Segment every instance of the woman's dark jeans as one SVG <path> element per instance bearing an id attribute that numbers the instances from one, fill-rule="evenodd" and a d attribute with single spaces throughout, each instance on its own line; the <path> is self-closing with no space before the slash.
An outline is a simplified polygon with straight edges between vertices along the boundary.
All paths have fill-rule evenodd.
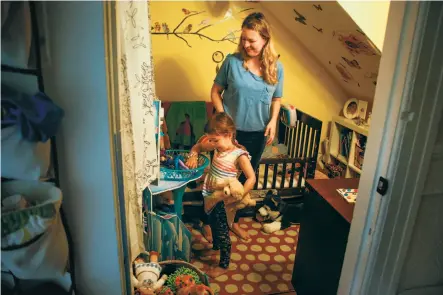
<path id="1" fill-rule="evenodd" d="M 264 135 L 264 131 L 251 132 L 237 131 L 237 135 L 236 138 L 239 144 L 244 146 L 249 153 L 251 157 L 251 162 L 252 168 L 256 171 L 259 165 L 261 157 L 263 153 L 266 143 L 266 138 Z M 244 176 L 243 172 L 239 178 L 239 180 L 243 185 L 246 180 L 245 174 Z M 237 223 L 239 219 L 239 212 L 237 212 L 234 222 Z"/>

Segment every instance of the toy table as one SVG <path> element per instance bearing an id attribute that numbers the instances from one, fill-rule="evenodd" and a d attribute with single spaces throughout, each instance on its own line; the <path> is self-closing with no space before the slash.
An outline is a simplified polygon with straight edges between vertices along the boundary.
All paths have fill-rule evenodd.
<path id="1" fill-rule="evenodd" d="M 153 196 L 168 191 L 172 191 L 174 200 L 174 211 L 177 216 L 181 219 L 182 205 L 183 197 L 186 187 L 189 182 L 194 181 L 200 178 L 201 173 L 194 178 L 184 181 L 159 180 L 158 185 L 150 185 L 149 188 Z"/>
<path id="2" fill-rule="evenodd" d="M 185 181 L 160 180 L 157 185 L 151 185 L 143 191 L 144 198 L 146 219 L 144 240 L 145 248 L 149 251 L 155 251 L 159 253 L 159 258 L 161 261 L 168 260 L 183 260 L 189 262 L 191 258 L 191 246 L 192 234 L 181 220 L 182 204 L 183 196 L 186 188 L 186 184 L 201 177 L 201 174 L 195 177 Z M 154 212 L 152 206 L 152 198 L 156 195 L 167 191 L 172 191 L 174 200 L 174 213 L 168 214 L 160 214 Z"/>

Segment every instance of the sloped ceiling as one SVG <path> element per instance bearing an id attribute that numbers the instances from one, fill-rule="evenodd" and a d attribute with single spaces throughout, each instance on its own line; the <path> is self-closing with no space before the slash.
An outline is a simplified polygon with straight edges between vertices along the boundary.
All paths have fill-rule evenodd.
<path id="1" fill-rule="evenodd" d="M 314 1 L 300 2 L 261 1 L 257 4 L 266 12 L 271 14 L 280 21 L 280 25 L 286 29 L 306 47 L 323 67 L 344 90 L 350 97 L 372 101 L 374 96 L 381 53 L 340 5 L 336 2 L 318 2 Z"/>

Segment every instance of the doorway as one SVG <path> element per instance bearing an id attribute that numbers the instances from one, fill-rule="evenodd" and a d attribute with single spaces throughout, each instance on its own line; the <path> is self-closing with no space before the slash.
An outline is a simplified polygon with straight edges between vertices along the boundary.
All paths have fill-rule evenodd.
<path id="1" fill-rule="evenodd" d="M 396 40 L 398 40 L 402 32 L 402 27 L 405 16 L 408 13 L 413 15 L 415 13 L 411 12 L 411 8 L 406 8 L 408 7 L 403 6 L 403 8 L 400 12 L 401 16 L 397 16 L 396 22 L 391 21 L 392 24 L 393 22 L 393 26 L 398 26 L 395 31 L 392 28 L 392 33 L 391 31 L 392 37 Z M 178 73 L 182 73 L 178 75 L 181 77 L 183 76 L 182 74 L 187 72 L 185 71 L 179 71 L 177 70 L 183 66 L 184 66 L 185 70 L 190 68 L 189 64 L 183 63 L 178 63 L 171 61 L 173 60 L 167 60 L 169 61 L 165 64 L 157 64 L 156 66 L 165 68 L 175 68 L 176 70 L 170 71 L 175 75 Z M 195 89 L 195 85 L 190 82 L 191 83 L 186 83 L 190 85 L 190 89 L 188 93 L 186 93 L 186 96 L 191 97 L 199 97 L 199 96 Z M 175 76 L 165 76 L 166 80 L 162 80 L 166 82 L 169 86 L 164 88 L 169 90 L 167 91 L 172 91 L 173 87 L 170 87 L 175 84 L 171 84 L 171 83 L 178 80 L 179 79 L 171 79 Z M 225 4 L 219 3 L 215 3 L 213 7 L 212 6 L 213 11 L 221 13 L 220 15 L 221 15 L 225 16 L 226 15 L 220 12 L 225 10 L 223 10 Z M 157 30 L 161 33 L 161 30 L 165 30 L 163 23 L 159 22 L 160 28 L 157 28 L 153 15 L 152 19 L 154 26 L 150 29 L 156 31 Z M 368 192 L 373 190 L 373 179 L 369 179 L 368 178 L 367 188 Z M 187 16 L 187 15 L 191 14 L 195 10 L 191 10 L 188 8 L 182 8 L 182 13 Z M 392 107 L 389 102 L 385 102 L 386 105 L 382 107 L 378 108 L 383 110 L 386 115 L 388 104 L 390 108 L 391 107 Z M 376 167 L 375 163 L 372 172 L 373 173 L 369 172 L 366 173 L 367 175 L 372 174 L 372 178 L 376 173 Z M 396 60 L 393 56 L 395 55 L 393 50 L 391 58 L 392 58 L 391 63 L 394 64 Z M 358 247 L 362 244 L 361 239 L 356 239 L 359 241 L 357 241 L 355 246 Z M 366 204 L 358 205 L 356 206 L 360 206 L 363 211 L 362 207 L 367 207 L 369 200 L 367 200 Z M 167 34 L 163 34 L 163 37 L 170 38 L 175 37 Z M 357 235 L 361 235 L 362 231 L 363 232 L 362 228 L 365 226 L 361 226 L 359 233 L 354 233 Z M 170 92 L 163 96 L 166 97 L 172 97 L 171 92 Z M 216 66 L 215 67 L 215 71 L 217 68 L 217 64 L 214 60 L 213 63 L 212 67 Z M 412 24 L 415 24 L 415 19 L 416 18 L 412 17 Z M 183 55 L 179 54 L 175 57 L 182 58 L 183 58 Z M 185 43 L 189 43 L 189 41 L 187 42 L 177 37 L 177 39 L 179 39 Z M 153 46 L 155 46 L 155 40 L 153 35 Z M 366 219 L 366 215 L 364 216 L 359 216 L 363 219 Z M 366 172 L 362 172 L 362 177 L 364 177 Z M 343 272 L 343 276 L 348 276 L 346 275 L 345 275 L 347 270 Z M 375 145 L 380 145 L 380 142 L 376 143 L 373 144 Z M 366 166 L 364 171 L 371 171 L 366 168 Z M 395 120 L 396 117 L 391 117 L 392 120 Z M 353 231 L 355 232 L 355 230 L 351 229 L 351 235 Z M 181 92 L 182 97 L 184 93 L 185 92 Z M 378 85 L 377 90 L 381 87 Z M 386 95 L 387 99 L 390 95 Z M 192 71 L 193 73 L 197 73 L 193 70 Z M 380 138 L 382 137 L 381 133 L 380 135 L 379 133 Z M 410 55 L 408 51 L 407 56 Z M 394 77 L 391 77 L 391 82 L 393 78 Z M 390 91 L 386 91 L 387 94 Z M 160 97 L 161 100 L 164 97 Z M 386 85 L 390 84 L 388 83 L 388 81 Z M 344 286 L 345 283 L 341 285 Z M 204 23 L 201 25 L 204 26 Z M 391 71 L 392 76 L 394 76 L 392 73 Z M 396 106 L 399 108 L 399 105 Z M 398 111 L 397 109 L 397 113 L 398 115 Z M 344 293 L 342 294 L 346 294 L 348 293 Z M 360 186 L 359 189 L 361 190 Z M 395 41 L 392 42 L 395 43 Z M 178 78 L 178 76 L 175 77 Z M 335 104 L 338 105 L 338 103 Z M 164 4 L 163 2 L 162 5 Z M 202 22 L 204 21 L 203 19 Z M 185 60 L 180 60 L 183 61 Z"/>
<path id="2" fill-rule="evenodd" d="M 293 81 L 285 84 L 284 98 L 298 109 L 323 122 L 321 130 L 321 143 L 329 134 L 328 126 L 333 117 L 342 114 L 344 105 L 351 97 L 358 97 L 367 102 L 362 121 L 366 121 L 373 103 L 381 54 L 354 22 L 336 2 L 316 4 L 299 2 L 234 3 L 230 2 L 203 3 L 198 2 L 164 3 L 152 2 L 151 7 L 151 30 L 157 94 L 162 102 L 171 105 L 180 104 L 181 108 L 176 108 L 172 116 L 169 109 L 165 116 L 172 144 L 181 138 L 175 134 L 185 119 L 195 120 L 183 103 L 195 102 L 201 104 L 195 108 L 205 109 L 204 102 L 210 99 L 208 90 L 227 55 L 235 50 L 241 21 L 249 12 L 262 11 L 274 25 L 275 42 L 285 69 L 285 81 Z M 250 244 L 239 241 L 237 236 L 232 236 L 233 243 L 232 266 L 231 274 L 214 280 L 213 285 L 225 292 L 240 290 L 246 285 L 247 290 L 258 290 L 264 294 L 282 291 L 291 291 L 292 272 L 295 256 L 295 247 L 299 229 L 296 225 L 290 229 L 270 235 L 261 235 L 261 224 L 248 217 L 240 225 L 256 237 Z M 198 225 L 194 225 L 191 231 L 198 240 L 194 246 L 198 248 L 205 247 L 203 235 Z M 188 210 L 197 208 L 201 199 L 185 199 L 185 218 Z M 324 156 L 328 151 L 321 148 L 318 163 L 329 162 Z M 358 177 L 362 167 L 353 166 L 354 177 Z M 327 172 L 318 169 L 316 175 L 327 179 Z M 256 260 L 259 269 L 251 269 L 247 264 Z M 195 263 L 200 268 L 205 269 L 207 263 L 203 260 Z M 197 124 L 190 121 L 195 134 Z M 347 153 L 346 157 L 353 160 L 354 156 Z M 287 255 L 278 255 L 284 253 L 289 246 Z M 196 188 L 188 188 L 190 194 Z M 254 274 L 248 279 L 248 272 Z M 201 136 L 202 129 L 195 137 Z M 245 284 L 237 284 L 240 280 Z"/>

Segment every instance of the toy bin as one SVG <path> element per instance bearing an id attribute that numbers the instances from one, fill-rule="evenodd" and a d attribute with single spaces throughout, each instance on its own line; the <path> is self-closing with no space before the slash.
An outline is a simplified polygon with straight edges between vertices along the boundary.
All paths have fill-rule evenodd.
<path id="1" fill-rule="evenodd" d="M 200 154 L 198 160 L 198 167 L 194 169 L 180 169 L 178 165 L 174 165 L 173 164 L 174 168 L 166 167 L 163 165 L 161 165 L 160 170 L 160 179 L 164 180 L 181 181 L 186 181 L 198 178 L 202 175 L 205 169 L 209 164 L 209 160 L 205 155 Z M 190 151 L 184 150 L 165 150 L 164 155 L 172 158 L 174 162 L 179 159 L 186 160 Z"/>

